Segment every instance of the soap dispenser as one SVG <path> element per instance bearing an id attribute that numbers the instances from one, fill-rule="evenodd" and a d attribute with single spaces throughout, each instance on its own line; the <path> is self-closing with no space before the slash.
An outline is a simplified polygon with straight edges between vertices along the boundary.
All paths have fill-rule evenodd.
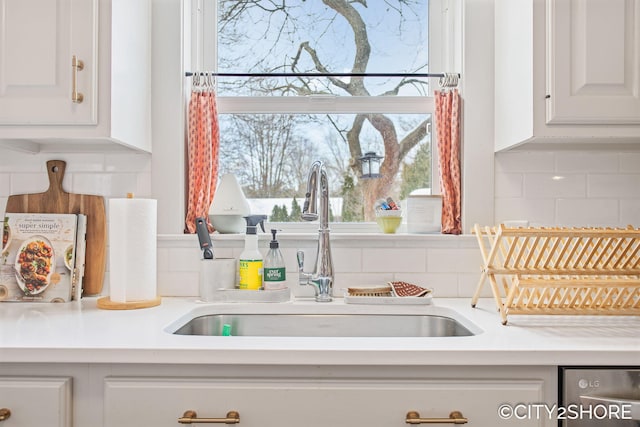
<path id="1" fill-rule="evenodd" d="M 264 272 L 263 277 L 265 290 L 285 289 L 286 273 L 284 258 L 279 248 L 279 243 L 276 235 L 278 230 L 274 229 L 271 229 L 272 237 L 270 244 L 270 248 L 266 256 L 264 263 Z"/>
<path id="2" fill-rule="evenodd" d="M 262 289 L 263 267 L 263 259 L 262 255 L 258 249 L 258 244 L 257 227 L 259 224 L 264 232 L 264 222 L 267 218 L 267 215 L 252 215 L 244 217 L 246 221 L 246 227 L 245 244 L 243 252 L 239 255 L 239 289 L 254 290 Z"/>

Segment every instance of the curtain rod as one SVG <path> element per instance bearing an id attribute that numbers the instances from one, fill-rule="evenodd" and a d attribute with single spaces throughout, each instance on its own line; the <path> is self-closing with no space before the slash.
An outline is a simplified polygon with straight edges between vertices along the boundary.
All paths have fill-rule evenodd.
<path id="1" fill-rule="evenodd" d="M 206 72 L 195 72 L 204 75 L 224 77 L 434 77 L 445 78 L 452 75 L 460 78 L 460 73 L 228 73 Z M 193 76 L 194 72 L 187 71 L 184 76 L 188 77 Z"/>

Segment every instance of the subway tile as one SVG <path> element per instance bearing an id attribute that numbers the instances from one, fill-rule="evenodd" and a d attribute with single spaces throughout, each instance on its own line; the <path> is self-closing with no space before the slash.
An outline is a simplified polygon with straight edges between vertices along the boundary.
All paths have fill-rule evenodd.
<path id="1" fill-rule="evenodd" d="M 62 160 L 66 162 L 66 173 L 87 172 L 91 173 L 96 172 L 102 172 L 104 169 L 104 154 L 96 153 L 57 153 L 55 154 L 50 154 L 48 159 Z M 43 166 L 47 162 L 43 161 Z"/>
<path id="2" fill-rule="evenodd" d="M 49 186 L 48 174 L 45 171 L 37 173 L 15 173 L 11 174 L 11 194 L 36 193 L 43 192 L 47 190 Z M 70 181 L 70 175 L 65 174 L 62 185 L 68 192 Z"/>
<path id="3" fill-rule="evenodd" d="M 162 274 L 169 271 L 169 266 L 170 254 L 173 249 L 158 247 L 157 250 L 157 269 L 158 275 Z"/>
<path id="4" fill-rule="evenodd" d="M 427 271 L 430 273 L 446 273 L 475 272 L 479 271 L 482 264 L 482 257 L 479 249 L 433 249 L 429 248 L 427 251 Z"/>
<path id="5" fill-rule="evenodd" d="M 557 202 L 557 217 L 558 225 L 565 226 L 589 226 L 593 227 L 604 226 L 619 226 L 619 209 L 617 200 L 605 199 L 559 199 Z"/>
<path id="6" fill-rule="evenodd" d="M 636 173 L 640 172 L 640 153 L 636 152 L 626 152 L 618 154 L 620 162 L 620 173 Z"/>
<path id="7" fill-rule="evenodd" d="M 640 199 L 621 199 L 620 202 L 620 226 L 632 225 L 636 228 L 640 228 Z"/>
<path id="8" fill-rule="evenodd" d="M 83 194 L 88 194 L 101 195 L 107 198 L 121 198 L 126 197 L 127 193 L 139 193 L 137 186 L 137 174 L 133 173 L 122 173 L 118 174 L 102 173 L 88 174 L 90 173 L 75 173 L 73 177 L 71 192 Z"/>
<path id="9" fill-rule="evenodd" d="M 423 248 L 427 247 L 432 248 L 459 248 L 461 239 L 459 239 L 457 235 L 447 235 L 439 233 L 428 233 L 420 235 L 424 239 L 398 240 L 395 241 L 395 248 L 402 248 L 406 249 L 417 248 Z M 366 247 L 371 247 L 368 245 L 363 245 Z"/>
<path id="10" fill-rule="evenodd" d="M 214 254 L 216 258 L 234 258 L 233 249 L 234 248 L 227 248 L 216 246 L 214 243 Z M 201 253 L 200 249 L 198 249 L 198 252 L 201 256 Z M 199 244 L 198 243 L 198 248 L 199 248 Z"/>
<path id="11" fill-rule="evenodd" d="M 45 169 L 45 160 L 43 160 L 41 155 L 36 155 L 9 150 L 2 150 L 2 156 L 0 156 L 0 172 L 18 172 L 22 173 L 33 172 L 43 172 Z"/>
<path id="12" fill-rule="evenodd" d="M 458 297 L 458 274 L 436 273 L 428 273 L 423 276 L 423 279 L 416 279 L 417 284 L 432 289 L 434 299 L 441 298 Z M 398 277 L 407 277 L 403 275 Z M 406 281 L 412 282 L 410 279 Z"/>
<path id="13" fill-rule="evenodd" d="M 158 294 L 165 297 L 178 296 L 182 297 L 197 296 L 199 295 L 199 272 L 168 272 L 158 276 L 157 285 Z"/>
<path id="14" fill-rule="evenodd" d="M 618 154 L 614 152 L 600 151 L 587 152 L 570 150 L 572 151 L 560 151 L 556 153 L 556 170 L 559 174 L 566 173 L 586 172 L 590 173 L 599 172 L 608 172 L 617 173 L 619 163 L 618 158 Z"/>
<path id="15" fill-rule="evenodd" d="M 104 165 L 105 171 L 112 172 L 151 172 L 151 155 L 142 153 L 114 153 L 105 155 Z"/>
<path id="16" fill-rule="evenodd" d="M 590 174 L 587 179 L 588 197 L 599 198 L 640 198 L 640 173 L 636 174 Z"/>
<path id="17" fill-rule="evenodd" d="M 151 173 L 136 173 L 137 176 L 135 190 L 136 197 L 145 198 L 152 198 L 152 190 Z"/>
<path id="18" fill-rule="evenodd" d="M 537 172 L 553 172 L 555 156 L 553 152 L 519 152 L 514 152 L 496 153 L 495 158 L 495 170 L 498 172 L 514 172 L 518 173 Z"/>
<path id="19" fill-rule="evenodd" d="M 355 272 L 357 273 L 362 272 L 362 250 L 354 248 L 332 248 L 332 259 L 335 271 L 349 273 Z"/>
<path id="20" fill-rule="evenodd" d="M 11 195 L 11 175 L 8 173 L 0 173 L 0 196 L 7 196 Z"/>
<path id="21" fill-rule="evenodd" d="M 199 272 L 201 259 L 202 257 L 199 248 L 195 247 L 193 248 L 179 248 L 171 249 L 169 253 L 168 266 L 168 272 L 187 272 L 192 271 Z"/>
<path id="22" fill-rule="evenodd" d="M 555 213 L 555 199 L 551 198 L 545 199 L 534 199 L 515 198 L 511 199 L 495 199 L 495 218 L 497 223 L 508 220 L 528 220 L 531 226 L 552 225 L 556 222 Z"/>
<path id="23" fill-rule="evenodd" d="M 523 197 L 523 186 L 524 178 L 523 174 L 517 173 L 496 173 L 495 180 L 495 198 Z"/>
<path id="24" fill-rule="evenodd" d="M 466 273 L 458 275 L 458 295 L 461 297 L 467 297 L 471 298 L 475 293 L 477 289 L 479 283 L 480 277 L 480 271 L 476 274 Z M 484 298 L 493 296 L 490 284 L 485 280 L 481 288 L 480 297 Z"/>
<path id="25" fill-rule="evenodd" d="M 363 272 L 422 272 L 426 271 L 426 253 L 425 249 L 416 248 L 414 249 L 395 249 L 373 248 L 364 248 L 362 256 Z"/>
<path id="26" fill-rule="evenodd" d="M 574 197 L 578 198 L 586 196 L 586 175 L 582 174 L 545 174 L 531 173 L 525 175 L 524 182 L 524 194 L 527 199 L 538 198 L 567 198 Z"/>

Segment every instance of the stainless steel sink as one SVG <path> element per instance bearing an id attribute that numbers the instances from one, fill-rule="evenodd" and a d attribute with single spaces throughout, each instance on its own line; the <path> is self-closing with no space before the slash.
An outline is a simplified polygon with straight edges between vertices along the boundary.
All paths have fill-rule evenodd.
<path id="1" fill-rule="evenodd" d="M 236 336 L 324 337 L 459 337 L 475 335 L 472 331 L 454 318 L 441 315 L 413 314 L 342 314 L 338 313 L 304 314 L 300 313 L 290 314 L 248 314 L 219 313 L 197 316 L 178 327 L 172 334 L 187 335 L 220 336 L 225 325 L 229 325 L 231 335 Z"/>

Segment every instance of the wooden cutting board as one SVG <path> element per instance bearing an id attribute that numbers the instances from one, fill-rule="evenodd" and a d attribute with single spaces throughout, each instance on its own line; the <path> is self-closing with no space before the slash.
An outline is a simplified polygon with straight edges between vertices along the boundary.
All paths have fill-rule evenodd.
<path id="1" fill-rule="evenodd" d="M 62 189 L 62 183 L 66 167 L 66 162 L 61 160 L 51 160 L 46 162 L 49 180 L 49 187 L 47 191 L 42 193 L 10 195 L 6 205 L 6 213 L 29 213 L 84 214 L 87 218 L 85 274 L 83 281 L 83 296 L 99 295 L 102 290 L 106 263 L 106 243 L 107 237 L 105 203 L 103 196 L 68 193 Z"/>

